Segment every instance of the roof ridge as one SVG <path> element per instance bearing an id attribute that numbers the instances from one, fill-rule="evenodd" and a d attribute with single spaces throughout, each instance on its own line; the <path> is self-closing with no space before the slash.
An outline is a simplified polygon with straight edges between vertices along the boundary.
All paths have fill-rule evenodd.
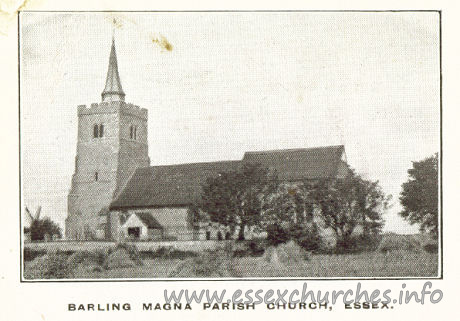
<path id="1" fill-rule="evenodd" d="M 181 163 L 162 165 L 154 165 L 143 167 L 139 167 L 138 169 L 158 168 L 162 168 L 173 167 L 191 165 L 201 165 L 216 164 L 235 163 L 240 163 L 243 161 L 241 160 L 221 160 L 223 161 L 219 161 L 199 162 Z"/>
<path id="2" fill-rule="evenodd" d="M 313 147 L 299 148 L 279 149 L 268 150 L 254 151 L 248 151 L 244 153 L 246 154 L 257 154 L 282 152 L 297 151 L 308 151 L 320 149 L 340 148 L 344 148 L 344 145 L 332 145 L 328 146 L 323 146 Z"/>

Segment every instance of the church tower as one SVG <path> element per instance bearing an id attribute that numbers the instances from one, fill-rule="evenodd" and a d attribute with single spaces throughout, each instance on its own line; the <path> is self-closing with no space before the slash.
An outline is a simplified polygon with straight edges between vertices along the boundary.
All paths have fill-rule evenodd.
<path id="1" fill-rule="evenodd" d="M 108 207 L 112 201 L 122 189 L 136 168 L 149 166 L 147 134 L 147 110 L 125 102 L 125 94 L 122 87 L 119 73 L 114 39 L 112 39 L 108 68 L 105 87 L 101 95 L 101 102 L 92 104 L 88 107 L 84 105 L 78 106 L 78 128 L 77 151 L 75 161 L 75 167 L 68 199 L 68 215 L 65 225 L 65 235 L 67 239 L 76 240 L 100 238 L 105 238 L 106 229 L 105 225 Z"/>

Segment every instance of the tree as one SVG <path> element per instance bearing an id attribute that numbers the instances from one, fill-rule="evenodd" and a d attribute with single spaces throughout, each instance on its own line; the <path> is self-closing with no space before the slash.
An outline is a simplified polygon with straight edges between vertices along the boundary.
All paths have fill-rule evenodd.
<path id="1" fill-rule="evenodd" d="M 313 219 L 314 211 L 312 203 L 308 198 L 308 194 L 307 190 L 303 184 L 297 184 L 286 183 L 280 184 L 276 192 L 268 196 L 264 206 L 263 224 L 267 233 L 267 237 L 269 244 L 275 245 L 286 242 L 292 239 L 305 249 L 309 251 L 317 251 L 320 247 L 322 242 L 318 227 Z"/>
<path id="2" fill-rule="evenodd" d="M 386 196 L 376 180 L 375 182 L 364 179 L 350 168 L 345 178 L 320 180 L 316 182 L 306 184 L 308 197 L 314 205 L 319 210 L 319 214 L 325 226 L 333 229 L 337 238 L 337 248 L 341 250 L 347 250 L 353 245 L 352 238 L 353 233 L 358 226 L 362 226 L 362 236 L 374 235 L 379 233 L 383 224 L 382 214 L 387 209 L 390 196 Z"/>
<path id="3" fill-rule="evenodd" d="M 50 219 L 50 218 L 46 217 L 42 219 L 37 219 L 32 222 L 30 227 L 31 239 L 32 241 L 41 240 L 45 240 L 46 236 L 51 237 L 55 235 L 56 235 L 60 238 L 62 236 L 61 232 L 61 228 L 54 222 Z"/>
<path id="4" fill-rule="evenodd" d="M 261 217 L 263 210 L 264 198 L 276 188 L 277 184 L 277 178 L 275 173 L 257 164 L 244 164 L 241 168 L 220 173 L 219 175 L 209 178 L 204 186 L 200 202 L 198 206 L 203 212 L 207 213 L 211 221 L 217 223 L 230 227 L 230 231 L 234 231 L 237 226 L 239 227 L 239 239 L 244 239 L 244 232 L 246 227 L 251 227 L 261 225 Z"/>
<path id="5" fill-rule="evenodd" d="M 277 225 L 286 229 L 294 225 L 302 224 L 307 220 L 311 220 L 311 210 L 308 206 L 301 186 L 297 186 L 290 184 L 280 184 L 276 190 L 271 194 L 267 196 L 264 205 L 264 210 L 263 225 L 267 226 L 272 225 Z"/>
<path id="6" fill-rule="evenodd" d="M 399 214 L 411 224 L 419 224 L 421 231 L 430 233 L 437 238 L 438 232 L 438 153 L 421 161 L 413 162 L 413 167 L 408 170 L 409 180 L 402 184 L 402 191 L 400 195 L 400 201 L 403 209 Z"/>
<path id="7" fill-rule="evenodd" d="M 196 228 L 203 219 L 200 214 L 200 211 L 197 205 L 195 204 L 191 204 L 187 209 L 186 223 L 188 227 L 189 228 L 194 229 L 192 228 Z"/>

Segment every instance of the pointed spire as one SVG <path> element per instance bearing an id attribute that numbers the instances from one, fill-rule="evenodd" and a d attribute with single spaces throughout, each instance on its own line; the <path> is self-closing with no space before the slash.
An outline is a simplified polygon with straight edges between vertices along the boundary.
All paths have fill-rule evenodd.
<path id="1" fill-rule="evenodd" d="M 101 95 L 103 102 L 120 101 L 124 101 L 125 94 L 122 88 L 119 74 L 115 46 L 115 40 L 113 35 L 112 40 L 112 45 L 110 55 L 109 62 L 105 87 Z"/>

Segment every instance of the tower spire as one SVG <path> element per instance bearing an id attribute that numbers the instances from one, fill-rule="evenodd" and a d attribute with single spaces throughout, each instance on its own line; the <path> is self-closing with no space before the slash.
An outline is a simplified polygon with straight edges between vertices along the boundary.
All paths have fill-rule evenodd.
<path id="1" fill-rule="evenodd" d="M 125 97 L 125 94 L 122 87 L 118 70 L 117 58 L 116 55 L 115 42 L 114 33 L 112 36 L 112 43 L 108 67 L 106 82 L 105 87 L 101 95 L 102 97 L 102 102 L 119 101 L 124 101 Z"/>

